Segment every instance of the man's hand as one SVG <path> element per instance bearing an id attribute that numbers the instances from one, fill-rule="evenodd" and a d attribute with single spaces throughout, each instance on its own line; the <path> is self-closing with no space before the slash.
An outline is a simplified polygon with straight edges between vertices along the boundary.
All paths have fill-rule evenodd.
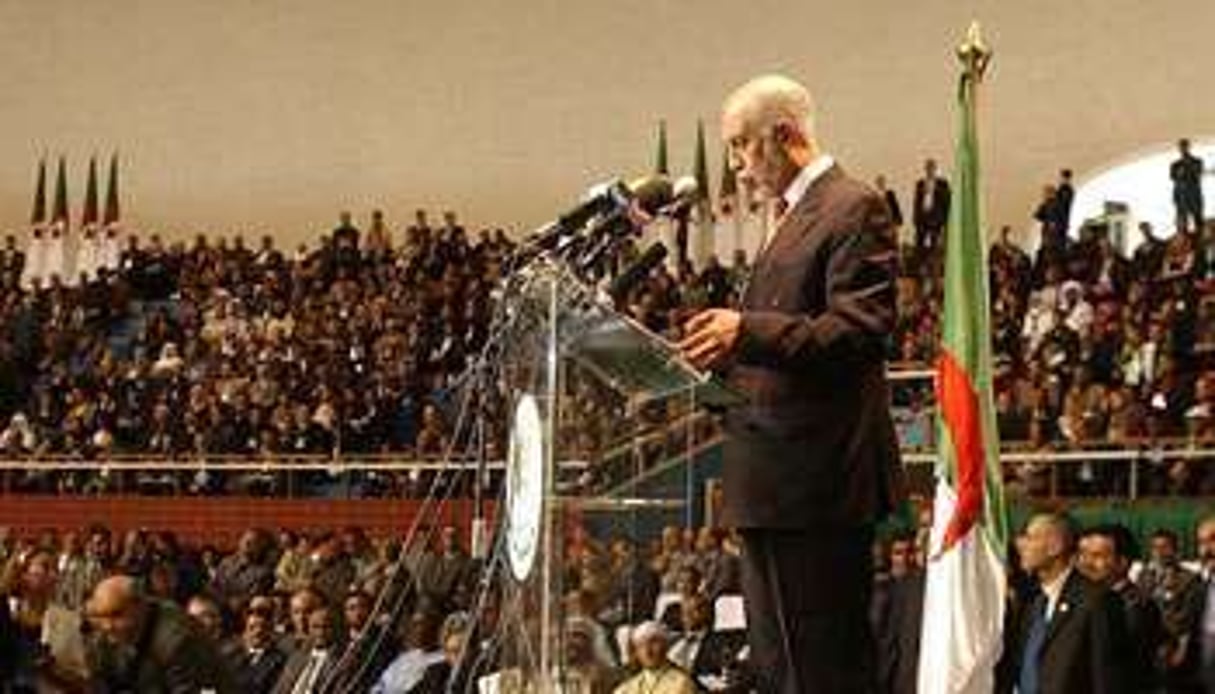
<path id="1" fill-rule="evenodd" d="M 679 348 L 685 358 L 698 368 L 707 368 L 716 364 L 734 350 L 741 328 L 741 314 L 737 311 L 722 309 L 709 309 L 694 316 L 684 324 L 684 337 L 679 344 Z"/>

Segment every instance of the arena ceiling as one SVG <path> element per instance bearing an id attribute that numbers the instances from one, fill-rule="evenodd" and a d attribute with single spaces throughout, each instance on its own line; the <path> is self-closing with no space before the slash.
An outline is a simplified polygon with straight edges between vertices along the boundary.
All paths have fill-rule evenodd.
<path id="1" fill-rule="evenodd" d="M 982 125 L 989 222 L 1024 227 L 1041 188 L 1062 165 L 1083 173 L 1187 135 L 1198 138 L 1215 130 L 1215 99 L 1206 92 L 1215 58 L 1215 3 L 1205 0 L 962 1 L 615 0 L 608 2 L 557 0 L 367 0 L 336 3 L 328 0 L 120 0 L 0 2 L 0 62 L 7 74 L 0 97 L 0 221 L 16 230 L 26 223 L 38 156 L 68 155 L 73 211 L 79 211 L 87 157 L 120 151 L 124 201 L 130 223 L 180 236 L 194 231 L 273 230 L 286 242 L 314 238 L 341 209 L 386 208 L 391 222 L 406 219 L 415 207 L 459 210 L 472 226 L 501 223 L 524 229 L 553 215 L 590 183 L 614 175 L 644 173 L 652 166 L 656 122 L 669 120 L 672 167 L 690 169 L 696 119 L 703 116 L 714 141 L 719 100 L 731 87 L 759 72 L 782 70 L 806 82 L 817 95 L 823 143 L 850 169 L 867 178 L 884 172 L 905 195 L 925 156 L 935 156 L 951 169 L 956 45 L 972 17 L 980 20 L 996 53 L 983 102 Z M 709 159 L 716 178 L 721 148 L 713 142 Z"/>

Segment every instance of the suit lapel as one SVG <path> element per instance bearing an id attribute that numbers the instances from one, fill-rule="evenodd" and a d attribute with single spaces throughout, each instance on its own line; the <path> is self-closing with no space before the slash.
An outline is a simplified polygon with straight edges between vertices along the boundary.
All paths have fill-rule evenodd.
<path id="1" fill-rule="evenodd" d="M 782 249 L 786 248 L 806 233 L 811 227 L 823 201 L 824 192 L 835 179 L 843 175 L 838 163 L 833 165 L 812 182 L 799 201 L 777 223 L 776 229 L 755 260 L 752 271 L 753 275 L 762 275 L 775 258 L 780 257 Z M 755 285 L 755 281 L 749 281 L 744 297 L 744 305 L 750 305 L 746 302 L 750 297 Z"/>
<path id="2" fill-rule="evenodd" d="M 833 165 L 814 180 L 798 202 L 780 221 L 769 244 L 765 250 L 765 258 L 769 259 L 779 254 L 779 249 L 802 236 L 811 225 L 821 206 L 825 192 L 834 180 L 842 175 L 842 171 L 838 164 Z"/>
<path id="3" fill-rule="evenodd" d="M 1042 650 L 1044 653 L 1055 635 L 1072 619 L 1077 611 L 1083 607 L 1083 593 L 1077 575 L 1073 569 L 1066 581 L 1047 627 L 1047 631 L 1044 641 Z"/>

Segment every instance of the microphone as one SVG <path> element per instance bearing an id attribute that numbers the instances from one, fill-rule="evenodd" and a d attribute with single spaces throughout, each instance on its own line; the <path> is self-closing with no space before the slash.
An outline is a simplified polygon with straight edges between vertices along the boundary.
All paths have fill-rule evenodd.
<path id="1" fill-rule="evenodd" d="M 633 200 L 641 212 L 649 216 L 659 214 L 663 208 L 671 204 L 677 195 L 677 182 L 675 186 L 665 175 L 654 175 L 635 179 L 626 186 L 633 196 Z"/>
<path id="2" fill-rule="evenodd" d="M 661 242 L 655 242 L 644 252 L 642 256 L 611 282 L 607 292 L 615 303 L 620 303 L 643 281 L 644 281 L 657 266 L 664 261 L 668 253 L 666 246 Z"/>
<path id="3" fill-rule="evenodd" d="M 549 250 L 556 246 L 563 236 L 574 234 L 595 217 L 609 219 L 626 211 L 635 203 L 638 209 L 646 215 L 654 215 L 672 200 L 672 187 L 667 177 L 658 175 L 635 179 L 626 184 L 619 179 L 595 185 L 588 190 L 582 201 L 553 221 L 529 235 L 525 243 L 543 250 Z"/>
<path id="4" fill-rule="evenodd" d="M 613 253 L 621 239 L 628 235 L 639 231 L 647 225 L 666 207 L 670 205 L 673 198 L 673 188 L 666 176 L 650 176 L 631 181 L 626 187 L 630 192 L 631 198 L 628 204 L 617 208 L 593 221 L 585 236 L 586 242 L 577 255 L 576 266 L 581 272 L 595 274 L 603 261 Z"/>
<path id="5" fill-rule="evenodd" d="M 685 175 L 676 180 L 672 187 L 671 201 L 659 210 L 659 214 L 667 217 L 678 218 L 688 213 L 693 205 L 701 198 L 700 186 L 694 177 Z"/>
<path id="6" fill-rule="evenodd" d="M 627 204 L 632 194 L 622 181 L 617 180 L 592 186 L 582 200 L 574 207 L 528 236 L 523 245 L 540 250 L 550 250 L 558 245 L 563 237 L 573 234 L 595 216 L 606 213 Z"/>

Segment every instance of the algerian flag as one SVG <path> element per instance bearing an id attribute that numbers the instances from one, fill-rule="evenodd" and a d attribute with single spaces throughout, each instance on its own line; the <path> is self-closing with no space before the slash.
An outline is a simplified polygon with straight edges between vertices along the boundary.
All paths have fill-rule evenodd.
<path id="1" fill-rule="evenodd" d="M 91 157 L 89 163 L 85 199 L 83 205 L 80 224 L 83 229 L 97 224 L 99 217 L 98 187 L 96 157 Z"/>
<path id="2" fill-rule="evenodd" d="M 980 41 L 977 23 L 958 52 L 966 67 L 957 93 L 960 123 L 955 162 L 953 199 L 945 244 L 945 303 L 940 354 L 937 364 L 938 441 L 937 487 L 926 581 L 920 652 L 919 687 L 920 694 L 987 693 L 993 691 L 994 669 L 1000 655 L 1005 602 L 1005 552 L 1007 528 L 999 460 L 1000 449 L 992 392 L 991 339 L 987 266 L 980 206 L 979 165 L 975 115 L 977 91 L 990 54 Z"/>
<path id="3" fill-rule="evenodd" d="M 103 225 L 109 226 L 119 222 L 120 214 L 118 184 L 118 164 L 117 153 L 113 153 L 110 163 L 108 185 L 103 217 L 102 221 Z"/>
<path id="4" fill-rule="evenodd" d="M 659 120 L 659 126 L 657 146 L 655 161 L 655 174 L 669 175 L 668 152 L 667 132 L 665 120 Z"/>

